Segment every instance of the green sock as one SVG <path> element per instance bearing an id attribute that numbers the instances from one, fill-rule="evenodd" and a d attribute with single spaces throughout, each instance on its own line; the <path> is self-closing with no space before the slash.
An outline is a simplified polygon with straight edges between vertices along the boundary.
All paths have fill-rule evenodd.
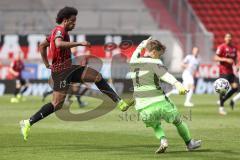
<path id="1" fill-rule="evenodd" d="M 185 122 L 180 122 L 182 123 L 175 124 L 176 127 L 180 136 L 181 136 L 185 143 L 187 144 L 191 139 L 190 133 L 187 125 Z"/>
<path id="2" fill-rule="evenodd" d="M 156 139 L 160 139 L 166 136 L 165 135 L 165 134 L 161 126 L 162 125 L 158 125 L 153 128 L 155 133 L 155 136 L 158 138 Z"/>

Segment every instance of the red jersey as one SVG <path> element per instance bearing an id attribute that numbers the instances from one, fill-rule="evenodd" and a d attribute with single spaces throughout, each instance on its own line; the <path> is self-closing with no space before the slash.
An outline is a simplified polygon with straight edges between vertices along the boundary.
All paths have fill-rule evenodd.
<path id="1" fill-rule="evenodd" d="M 14 71 L 19 73 L 17 77 L 15 78 L 22 78 L 22 72 L 24 69 L 24 64 L 22 60 L 14 60 L 11 64 L 11 66 L 10 66 Z"/>
<path id="2" fill-rule="evenodd" d="M 47 38 L 47 40 L 50 44 L 50 52 L 51 52 L 53 56 L 52 63 L 52 69 L 51 67 L 52 72 L 60 72 L 71 67 L 72 64 L 71 59 L 71 51 L 69 47 L 69 49 L 65 49 L 57 48 L 55 44 L 55 39 L 58 38 L 62 38 L 64 42 L 65 41 L 69 42 L 70 40 L 69 34 L 68 33 L 64 28 L 60 26 L 57 26 L 52 30 L 51 35 L 50 34 Z"/>
<path id="3" fill-rule="evenodd" d="M 237 49 L 236 47 L 232 45 L 228 45 L 224 43 L 220 45 L 219 45 L 217 49 L 216 53 L 219 57 L 230 58 L 234 60 L 235 61 L 237 57 Z M 220 68 L 220 74 L 233 74 L 233 65 L 225 62 L 220 62 L 219 70 Z"/>

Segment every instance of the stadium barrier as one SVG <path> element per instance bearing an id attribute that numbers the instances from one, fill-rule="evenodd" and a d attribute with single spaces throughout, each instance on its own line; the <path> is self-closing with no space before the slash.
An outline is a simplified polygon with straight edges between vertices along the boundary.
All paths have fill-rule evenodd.
<path id="1" fill-rule="evenodd" d="M 72 50 L 74 56 L 91 55 L 102 59 L 111 61 L 114 56 L 118 54 L 126 56 L 128 60 L 138 44 L 143 40 L 147 38 L 151 35 L 155 39 L 160 40 L 167 48 L 167 52 L 163 56 L 164 63 L 168 66 L 170 71 L 176 73 L 182 72 L 179 66 L 183 57 L 190 52 L 187 48 L 192 48 L 193 46 L 197 46 L 201 49 L 199 50 L 201 59 L 206 63 L 211 63 L 210 61 L 212 58 L 212 48 L 209 47 L 203 44 L 204 40 L 202 34 L 177 34 L 181 39 L 185 39 L 186 43 L 182 43 L 169 31 L 148 32 L 144 32 L 135 34 L 113 34 L 91 35 L 86 35 L 78 34 L 70 35 L 70 39 L 73 41 L 82 41 L 86 40 L 92 43 L 91 49 L 81 46 L 77 47 Z M 27 63 L 41 63 L 41 57 L 39 51 L 39 43 L 45 39 L 46 35 L 42 34 L 38 34 L 20 35 L 10 34 L 12 35 L 1 35 L 0 40 L 0 60 L 3 64 L 8 65 L 17 53 L 21 52 L 23 56 L 22 56 Z M 199 41 L 194 41 L 194 44 L 192 43 L 194 38 L 202 39 Z M 51 59 L 53 54 L 49 53 L 47 58 Z M 2 76 L 0 73 L 0 80 Z"/>
<path id="2" fill-rule="evenodd" d="M 70 41 L 88 41 L 92 44 L 90 49 L 82 46 L 76 47 L 74 51 L 72 51 L 75 56 L 83 55 L 87 53 L 96 57 L 110 59 L 114 55 L 120 53 L 128 57 L 129 58 L 135 49 L 137 45 L 141 43 L 142 40 L 146 39 L 151 35 L 147 34 L 142 34 L 138 35 L 70 35 Z M 15 35 L 1 35 L 0 44 L 0 59 L 3 60 L 9 61 L 9 59 L 14 58 L 17 53 L 21 52 L 23 55 L 23 59 L 29 61 L 40 61 L 41 59 L 39 48 L 39 44 L 45 39 L 47 35 L 42 34 L 20 35 Z M 52 55 L 49 51 L 48 58 L 52 59 Z"/>
<path id="3" fill-rule="evenodd" d="M 29 80 L 29 86 L 27 90 L 24 94 L 26 96 L 32 95 L 35 96 L 42 96 L 44 92 L 52 90 L 51 89 L 47 80 Z M 196 84 L 195 93 L 198 94 L 214 94 L 213 82 L 217 79 L 215 78 L 198 78 L 200 79 L 196 79 Z M 124 93 L 128 93 L 132 92 L 132 81 L 128 79 L 117 79 L 111 84 L 113 87 L 118 93 L 118 94 L 122 95 Z M 0 95 L 9 94 L 13 94 L 15 89 L 15 81 L 13 80 L 0 80 Z M 88 96 L 94 95 L 99 93 L 97 88 L 96 88 L 94 84 L 90 84 L 90 90 L 85 94 Z M 167 85 L 166 85 L 164 90 L 167 92 L 171 90 L 171 89 L 172 88 Z M 179 80 L 181 81 L 180 77 Z"/>

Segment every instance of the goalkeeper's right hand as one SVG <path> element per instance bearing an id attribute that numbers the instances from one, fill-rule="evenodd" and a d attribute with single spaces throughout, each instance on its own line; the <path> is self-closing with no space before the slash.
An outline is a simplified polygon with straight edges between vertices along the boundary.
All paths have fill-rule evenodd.
<path id="1" fill-rule="evenodd" d="M 174 84 L 177 90 L 178 90 L 180 95 L 184 95 L 189 92 L 188 91 L 183 85 L 183 84 L 178 81 Z"/>

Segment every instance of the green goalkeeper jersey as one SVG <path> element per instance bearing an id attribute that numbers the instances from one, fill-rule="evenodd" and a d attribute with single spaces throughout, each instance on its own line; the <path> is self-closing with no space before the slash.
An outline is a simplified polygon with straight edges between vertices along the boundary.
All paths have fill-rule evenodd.
<path id="1" fill-rule="evenodd" d="M 136 102 L 135 108 L 138 110 L 142 109 L 154 103 L 165 100 L 165 94 L 161 87 L 159 86 L 160 81 L 159 77 L 163 76 L 167 71 L 166 67 L 163 65 L 162 61 L 158 59 L 148 58 L 137 58 L 139 57 L 139 53 L 134 53 L 130 61 L 131 74 L 130 74 L 133 81 L 134 89 L 134 95 Z"/>

